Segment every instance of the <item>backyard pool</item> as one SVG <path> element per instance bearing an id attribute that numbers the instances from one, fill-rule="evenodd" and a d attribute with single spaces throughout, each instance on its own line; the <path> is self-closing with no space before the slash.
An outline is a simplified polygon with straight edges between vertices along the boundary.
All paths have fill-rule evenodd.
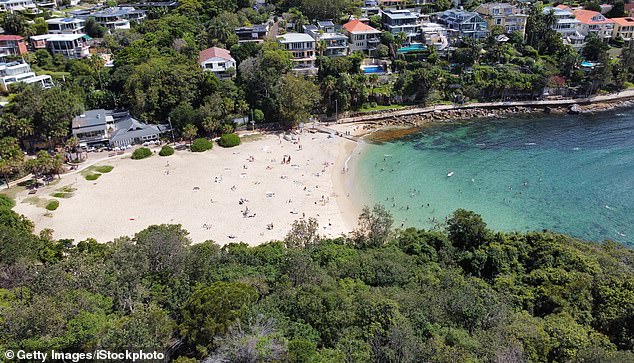
<path id="1" fill-rule="evenodd" d="M 398 53 L 407 53 L 417 51 L 422 51 L 427 50 L 427 46 L 425 44 L 419 43 L 413 43 L 407 46 L 403 47 L 402 47 L 397 50 Z"/>
<path id="2" fill-rule="evenodd" d="M 377 65 L 370 65 L 362 67 L 363 73 L 368 74 L 385 73 L 383 66 Z"/>

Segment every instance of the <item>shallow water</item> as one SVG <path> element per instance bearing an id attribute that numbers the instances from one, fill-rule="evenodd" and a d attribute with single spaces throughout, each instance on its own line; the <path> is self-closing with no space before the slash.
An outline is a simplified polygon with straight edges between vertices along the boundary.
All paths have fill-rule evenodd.
<path id="1" fill-rule="evenodd" d="M 429 228 L 443 224 L 445 217 L 458 208 L 473 210 L 482 215 L 491 228 L 504 231 L 555 230 L 580 238 L 598 241 L 610 239 L 629 244 L 634 243 L 634 109 L 592 115 L 568 116 L 531 116 L 489 120 L 478 120 L 461 123 L 432 125 L 402 138 L 366 146 L 354 165 L 356 180 L 364 182 L 356 192 L 357 198 L 368 204 L 379 202 L 388 207 L 395 217 L 397 227 L 410 226 Z"/>

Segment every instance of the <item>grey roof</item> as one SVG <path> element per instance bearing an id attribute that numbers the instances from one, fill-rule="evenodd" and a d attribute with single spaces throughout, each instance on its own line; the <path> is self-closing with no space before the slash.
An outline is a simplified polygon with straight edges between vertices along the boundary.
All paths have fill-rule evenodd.
<path id="1" fill-rule="evenodd" d="M 115 16 L 119 17 L 123 17 L 128 14 L 143 14 L 146 12 L 143 10 L 138 10 L 133 7 L 111 7 L 92 13 L 91 15 L 96 17 Z"/>
<path id="2" fill-rule="evenodd" d="M 116 131 L 111 135 L 110 142 L 114 144 L 118 141 L 124 141 L 129 139 L 140 138 L 146 136 L 158 135 L 162 132 L 160 127 L 156 125 L 145 124 L 128 115 L 128 116 L 115 122 Z"/>
<path id="3" fill-rule="evenodd" d="M 106 116 L 111 114 L 104 109 L 97 109 L 93 110 L 89 110 L 85 111 L 82 115 L 75 117 L 72 122 L 72 129 L 84 132 L 87 128 L 91 128 L 97 126 L 101 126 L 105 125 L 106 121 Z"/>
<path id="4" fill-rule="evenodd" d="M 335 24 L 331 21 L 318 21 L 317 24 L 320 28 L 323 27 L 333 27 L 334 25 Z"/>

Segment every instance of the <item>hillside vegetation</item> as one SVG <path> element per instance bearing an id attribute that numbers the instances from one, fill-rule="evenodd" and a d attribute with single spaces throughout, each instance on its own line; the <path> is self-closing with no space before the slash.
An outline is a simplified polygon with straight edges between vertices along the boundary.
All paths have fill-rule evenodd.
<path id="1" fill-rule="evenodd" d="M 10 210 L 11 203 L 2 203 L 0 218 L 0 349 L 77 351 L 139 349 L 160 351 L 183 363 L 207 358 L 206 362 L 468 362 L 539 362 L 560 361 L 625 362 L 634 360 L 634 251 L 614 243 L 585 243 L 557 233 L 497 233 L 490 231 L 476 213 L 456 210 L 445 231 L 390 230 L 391 218 L 381 206 L 363 210 L 358 229 L 347 239 L 320 239 L 316 220 L 296 221 L 286 239 L 252 247 L 243 243 L 220 246 L 211 241 L 193 245 L 180 225 L 151 226 L 132 237 L 123 237 L 111 242 L 52 240 L 49 231 L 33 236 L 31 224 Z"/>

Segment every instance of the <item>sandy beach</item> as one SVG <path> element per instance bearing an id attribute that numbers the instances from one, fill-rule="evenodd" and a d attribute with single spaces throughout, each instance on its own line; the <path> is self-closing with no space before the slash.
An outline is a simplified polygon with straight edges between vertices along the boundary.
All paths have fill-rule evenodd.
<path id="1" fill-rule="evenodd" d="M 243 242 L 253 245 L 284 238 L 294 220 L 313 217 L 319 222 L 320 234 L 324 236 L 337 237 L 354 229 L 360 208 L 351 199 L 349 191 L 354 185 L 345 171 L 346 163 L 358 143 L 342 137 L 321 133 L 304 132 L 298 135 L 298 140 L 286 140 L 280 135 L 266 134 L 247 137 L 241 146 L 225 149 L 215 145 L 213 150 L 203 153 L 180 151 L 169 157 L 154 156 L 143 160 L 132 160 L 127 156 L 105 160 L 96 165 L 110 165 L 115 168 L 95 181 L 88 181 L 79 173 L 63 175 L 60 180 L 38 190 L 36 198 L 55 199 L 50 194 L 68 187 L 75 189 L 70 198 L 59 198 L 59 209 L 50 212 L 28 199 L 33 196 L 23 192 L 17 194 L 15 211 L 24 215 L 35 223 L 36 231 L 48 228 L 53 230 L 54 238 L 68 238 L 77 241 L 92 237 L 101 242 L 107 242 L 121 236 L 132 235 L 152 224 L 180 224 L 188 231 L 194 244 L 210 239 L 220 244 Z M 335 125 L 340 132 L 361 130 L 360 125 Z"/>

